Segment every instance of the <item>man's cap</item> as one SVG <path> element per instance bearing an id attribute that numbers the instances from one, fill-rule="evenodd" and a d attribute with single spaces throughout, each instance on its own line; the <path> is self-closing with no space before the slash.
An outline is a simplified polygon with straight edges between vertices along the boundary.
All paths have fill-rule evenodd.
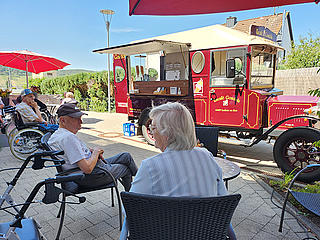
<path id="1" fill-rule="evenodd" d="M 21 95 L 22 97 L 30 94 L 35 94 L 29 89 L 24 89 L 23 91 L 22 89 Z"/>
<path id="2" fill-rule="evenodd" d="M 80 111 L 80 109 L 74 104 L 69 103 L 65 103 L 60 106 L 57 111 L 58 117 L 65 116 L 69 116 L 75 118 L 79 118 L 83 115 L 88 115 L 85 113 Z"/>

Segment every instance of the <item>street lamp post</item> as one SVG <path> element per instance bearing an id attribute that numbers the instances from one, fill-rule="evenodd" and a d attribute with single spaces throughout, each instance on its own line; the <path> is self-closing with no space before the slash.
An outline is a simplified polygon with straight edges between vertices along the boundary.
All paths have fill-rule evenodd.
<path id="1" fill-rule="evenodd" d="M 99 12 L 103 14 L 104 20 L 106 24 L 107 34 L 107 48 L 109 48 L 109 35 L 110 25 L 112 17 L 112 16 L 115 12 L 112 10 L 104 9 Z M 107 53 L 108 65 L 108 110 L 109 114 L 111 110 L 110 91 L 110 55 L 111 54 Z"/>

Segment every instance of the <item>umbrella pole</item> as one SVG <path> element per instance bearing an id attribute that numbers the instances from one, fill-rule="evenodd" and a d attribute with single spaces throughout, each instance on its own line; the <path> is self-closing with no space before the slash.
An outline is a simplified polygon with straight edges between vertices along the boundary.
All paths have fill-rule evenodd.
<path id="1" fill-rule="evenodd" d="M 25 88 L 29 88 L 28 85 L 28 61 L 26 61 L 26 81 L 27 87 Z"/>

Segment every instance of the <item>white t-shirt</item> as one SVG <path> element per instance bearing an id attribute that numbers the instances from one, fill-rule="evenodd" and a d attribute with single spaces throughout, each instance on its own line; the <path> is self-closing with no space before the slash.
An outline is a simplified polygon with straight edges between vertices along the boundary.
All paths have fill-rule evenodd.
<path id="1" fill-rule="evenodd" d="M 53 133 L 48 142 L 49 146 L 54 150 L 59 151 L 57 150 L 62 150 L 64 151 L 64 155 L 59 156 L 59 158 L 65 160 L 65 164 L 63 165 L 63 169 L 66 170 L 76 168 L 78 167 L 77 162 L 83 159 L 88 159 L 91 157 L 91 153 L 89 148 L 73 133 L 63 128 L 59 128 L 58 130 Z"/>

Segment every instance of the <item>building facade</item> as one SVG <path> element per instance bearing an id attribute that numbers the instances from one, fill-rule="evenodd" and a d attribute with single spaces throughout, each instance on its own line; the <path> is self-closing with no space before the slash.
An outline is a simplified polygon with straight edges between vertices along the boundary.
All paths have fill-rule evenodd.
<path id="1" fill-rule="evenodd" d="M 290 12 L 285 11 L 282 13 L 274 14 L 272 15 L 249 19 L 238 21 L 236 17 L 231 17 L 227 18 L 226 23 L 222 24 L 230 28 L 249 34 L 251 34 L 251 27 L 252 25 L 264 27 L 268 29 L 276 35 L 276 40 L 275 42 L 279 45 L 285 49 L 278 52 L 278 61 L 280 62 L 285 59 L 287 55 L 291 53 L 292 49 L 292 45 L 293 41 L 294 41 L 290 16 Z"/>

